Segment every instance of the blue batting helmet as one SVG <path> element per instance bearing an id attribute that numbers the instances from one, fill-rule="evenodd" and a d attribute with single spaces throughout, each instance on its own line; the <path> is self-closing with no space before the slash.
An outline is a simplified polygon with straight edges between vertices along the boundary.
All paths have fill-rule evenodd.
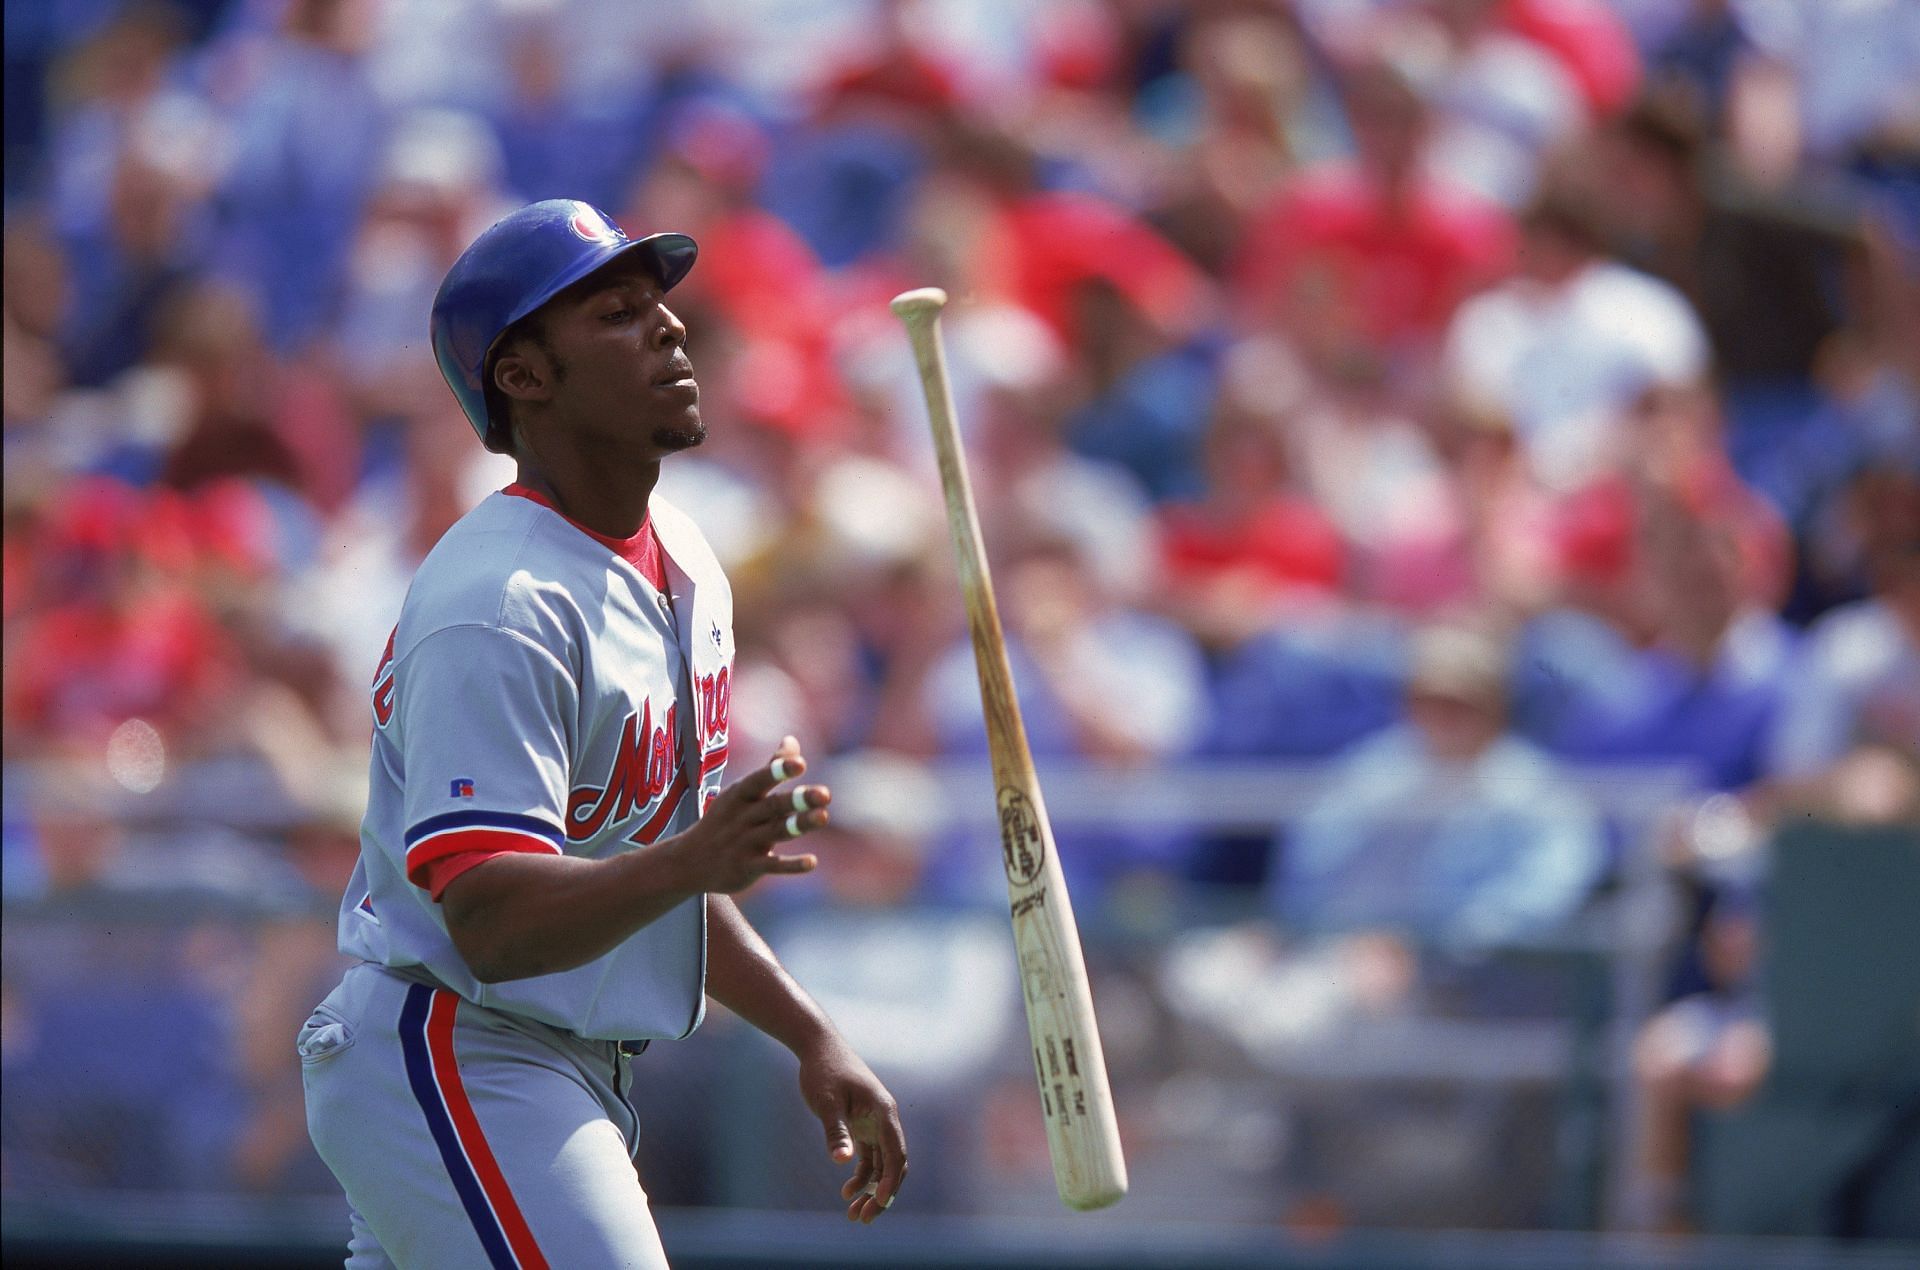
<path id="1" fill-rule="evenodd" d="M 664 287 L 670 290 L 689 272 L 698 251 L 693 239 L 681 233 L 658 233 L 631 240 L 606 214 L 581 200 L 553 199 L 529 204 L 498 221 L 468 246 L 446 275 L 435 298 L 430 323 L 432 345 L 439 368 L 474 429 L 489 449 L 505 449 L 504 420 L 490 421 L 487 405 L 487 379 L 492 352 L 504 332 L 565 289 L 630 251 L 638 249 L 651 259 Z"/>

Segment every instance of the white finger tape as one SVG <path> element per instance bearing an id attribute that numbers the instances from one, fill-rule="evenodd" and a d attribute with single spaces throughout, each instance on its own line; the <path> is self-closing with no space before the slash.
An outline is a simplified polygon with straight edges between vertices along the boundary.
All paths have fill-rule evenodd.
<path id="1" fill-rule="evenodd" d="M 801 813 L 810 810 L 805 787 L 797 787 L 792 792 L 791 798 L 793 810 L 797 813 Z"/>
<path id="2" fill-rule="evenodd" d="M 803 833 L 800 825 L 799 814 L 789 815 L 785 823 L 786 833 L 789 838 L 797 838 Z"/>
<path id="3" fill-rule="evenodd" d="M 775 782 L 782 782 L 790 778 L 794 773 L 792 765 L 785 758 L 775 758 L 770 765 L 770 772 Z"/>

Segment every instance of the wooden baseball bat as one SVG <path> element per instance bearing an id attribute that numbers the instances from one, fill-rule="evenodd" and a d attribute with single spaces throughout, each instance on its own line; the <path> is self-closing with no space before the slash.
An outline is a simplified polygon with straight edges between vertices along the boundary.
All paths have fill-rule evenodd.
<path id="1" fill-rule="evenodd" d="M 907 326 L 927 404 L 978 670 L 996 790 L 1015 944 L 1057 1191 L 1068 1208 L 1088 1211 L 1114 1205 L 1127 1191 L 1126 1168 L 1077 927 L 1018 706 L 959 435 L 938 324 L 947 295 L 939 288 L 924 288 L 897 295 L 889 307 Z"/>

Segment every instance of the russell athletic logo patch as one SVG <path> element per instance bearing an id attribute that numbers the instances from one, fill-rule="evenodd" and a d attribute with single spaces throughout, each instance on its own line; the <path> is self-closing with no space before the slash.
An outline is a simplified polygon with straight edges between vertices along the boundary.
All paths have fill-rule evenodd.
<path id="1" fill-rule="evenodd" d="M 468 799 L 473 798 L 475 793 L 474 781 L 469 778 L 455 778 L 450 783 L 450 797 Z"/>

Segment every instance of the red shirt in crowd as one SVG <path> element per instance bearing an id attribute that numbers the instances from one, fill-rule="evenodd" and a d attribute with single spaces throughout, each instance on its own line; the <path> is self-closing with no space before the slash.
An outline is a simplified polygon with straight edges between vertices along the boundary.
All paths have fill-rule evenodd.
<path id="1" fill-rule="evenodd" d="M 1380 346 L 1437 341 L 1451 312 L 1470 292 L 1504 274 L 1513 258 L 1514 230 L 1504 210 L 1470 194 L 1421 180 L 1411 184 L 1402 203 L 1390 200 L 1382 186 L 1354 165 L 1330 164 L 1301 174 L 1272 205 L 1253 219 L 1231 279 L 1242 304 L 1255 313 L 1287 313 L 1296 327 L 1336 323 L 1344 333 Z"/>
<path id="2" fill-rule="evenodd" d="M 1340 588 L 1345 565 L 1343 543 L 1330 518 L 1310 501 L 1277 496 L 1243 514 L 1230 517 L 1211 515 L 1205 508 L 1175 505 L 1165 508 L 1160 517 L 1162 555 L 1168 578 L 1177 582 L 1204 582 L 1237 572 L 1252 574 L 1277 592 L 1301 586 L 1333 592 Z"/>

